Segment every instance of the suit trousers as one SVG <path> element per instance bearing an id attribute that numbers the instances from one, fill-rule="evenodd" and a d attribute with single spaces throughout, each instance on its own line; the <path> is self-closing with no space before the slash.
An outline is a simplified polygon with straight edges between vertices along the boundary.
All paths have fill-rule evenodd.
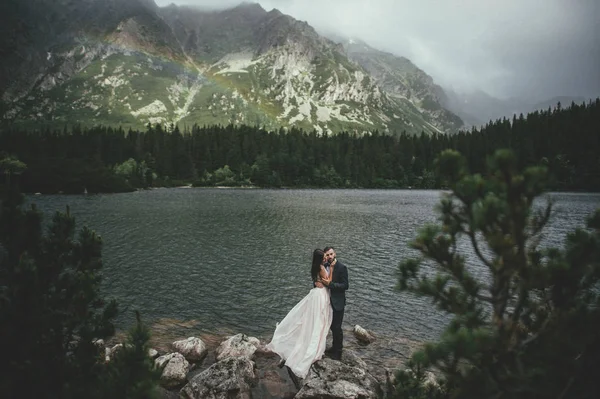
<path id="1" fill-rule="evenodd" d="M 331 350 L 333 354 L 341 355 L 343 346 L 343 338 L 342 323 L 344 315 L 344 309 L 340 310 L 335 310 L 334 308 L 333 313 L 333 318 L 331 326 L 332 335 L 333 337 L 332 350 Z"/>

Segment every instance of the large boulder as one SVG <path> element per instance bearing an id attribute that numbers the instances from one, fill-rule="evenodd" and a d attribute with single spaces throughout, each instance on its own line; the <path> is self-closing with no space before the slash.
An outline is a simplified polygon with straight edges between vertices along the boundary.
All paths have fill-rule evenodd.
<path id="1" fill-rule="evenodd" d="M 247 357 L 229 357 L 219 361 L 201 373 L 193 377 L 190 381 L 180 392 L 180 398 L 195 399 L 251 399 L 251 387 L 257 384 L 258 378 L 254 362 Z"/>
<path id="2" fill-rule="evenodd" d="M 254 337 L 250 337 L 244 334 L 238 334 L 229 338 L 220 344 L 220 345 L 216 350 L 216 358 L 218 362 L 228 357 L 245 357 L 252 359 L 257 349 L 260 345 L 260 340 Z"/>
<path id="3" fill-rule="evenodd" d="M 190 337 L 186 339 L 173 342 L 172 345 L 175 350 L 180 353 L 189 361 L 193 362 L 197 362 L 201 361 L 207 356 L 208 350 L 206 344 L 199 338 L 194 337 Z"/>
<path id="4" fill-rule="evenodd" d="M 354 352 L 350 350 L 343 350 L 341 358 L 341 362 L 349 366 L 359 368 L 370 372 L 369 368 L 366 362 L 361 358 Z"/>
<path id="5" fill-rule="evenodd" d="M 314 399 L 319 398 L 338 399 L 375 399 L 380 397 L 382 393 L 382 389 L 378 380 L 368 372 L 364 361 L 348 351 L 344 351 L 341 362 L 327 358 L 321 360 L 313 364 L 301 388 L 294 399 Z"/>
<path id="6" fill-rule="evenodd" d="M 155 365 L 162 370 L 160 381 L 161 385 L 167 388 L 174 388 L 182 386 L 187 380 L 187 373 L 189 372 L 190 366 L 189 362 L 185 359 L 183 355 L 179 353 L 172 353 L 158 357 L 155 361 Z"/>
<path id="7" fill-rule="evenodd" d="M 353 331 L 354 334 L 358 341 L 364 344 L 368 344 L 374 341 L 375 340 L 375 336 L 369 331 L 365 329 L 359 325 L 355 325 Z"/>

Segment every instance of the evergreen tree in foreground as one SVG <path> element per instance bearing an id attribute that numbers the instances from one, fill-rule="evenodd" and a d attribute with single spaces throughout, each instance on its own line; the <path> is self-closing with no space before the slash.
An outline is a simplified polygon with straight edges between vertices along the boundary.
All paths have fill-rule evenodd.
<path id="1" fill-rule="evenodd" d="M 105 391 L 102 396 L 108 398 L 147 399 L 155 398 L 159 397 L 157 382 L 160 379 L 161 371 L 154 366 L 154 361 L 148 356 L 149 348 L 150 332 L 148 328 L 142 324 L 139 312 L 136 311 L 136 324 L 129 332 L 127 340 L 122 349 L 116 353 L 107 368 L 104 383 Z"/>
<path id="2" fill-rule="evenodd" d="M 535 167 L 519 172 L 513 152 L 501 149 L 489 160 L 489 174 L 485 176 L 467 173 L 464 159 L 457 151 L 447 150 L 437 159 L 437 169 L 452 191 L 441 199 L 438 209 L 440 224 L 424 227 L 411 246 L 421 252 L 422 258 L 405 260 L 399 266 L 399 289 L 430 297 L 438 308 L 454 316 L 438 343 L 429 343 L 412 357 L 412 369 L 397 374 L 396 397 L 513 398 L 600 398 L 600 333 L 600 209 L 588 219 L 587 229 L 578 229 L 567 236 L 564 249 L 539 248 L 543 230 L 552 214 L 550 201 L 543 208 L 533 202 L 544 192 L 546 177 L 545 168 Z M 414 387 L 414 370 L 426 367 L 441 373 L 441 389 L 432 392 L 422 385 Z M 478 279 L 467 265 L 467 255 L 457 249 L 466 245 L 472 248 L 469 254 L 487 273 L 487 277 Z M 434 276 L 424 271 L 433 264 L 438 273 Z"/>
<path id="3" fill-rule="evenodd" d="M 5 156 L 0 161 L 0 171 L 6 176 L 0 189 L 0 352 L 3 357 L 4 370 L 0 375 L 0 385 L 3 397 L 20 398 L 148 397 L 157 378 L 151 371 L 153 366 L 138 358 L 139 352 L 147 349 L 148 334 L 140 324 L 130 333 L 130 341 L 115 362 L 105 365 L 103 348 L 93 343 L 95 339 L 111 337 L 114 332 L 113 321 L 117 313 L 116 301 L 107 302 L 100 296 L 102 239 L 86 226 L 75 237 L 75 221 L 68 211 L 55 214 L 46 234 L 42 232 L 42 217 L 33 204 L 29 210 L 22 210 L 23 198 L 18 189 L 18 177 L 26 166 L 18 160 Z M 111 394 L 112 386 L 124 381 L 117 376 L 128 375 L 129 390 Z"/>

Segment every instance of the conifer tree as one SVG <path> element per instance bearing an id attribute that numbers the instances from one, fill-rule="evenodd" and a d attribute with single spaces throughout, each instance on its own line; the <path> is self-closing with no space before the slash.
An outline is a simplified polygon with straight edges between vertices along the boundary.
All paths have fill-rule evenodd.
<path id="1" fill-rule="evenodd" d="M 103 348 L 95 344 L 95 339 L 108 338 L 114 334 L 113 321 L 117 313 L 116 301 L 105 301 L 100 292 L 102 261 L 101 257 L 102 239 L 86 226 L 75 236 L 75 221 L 68 208 L 65 213 L 57 212 L 48 227 L 47 233 L 43 234 L 42 217 L 33 204 L 29 210 L 22 210 L 24 198 L 19 191 L 18 176 L 27 166 L 14 158 L 4 156 L 0 161 L 0 171 L 5 175 L 4 184 L 0 184 L 0 351 L 3 357 L 3 371 L 0 375 L 0 385 L 3 397 L 18 398 L 51 398 L 116 397 L 101 395 L 111 389 L 116 380 L 105 377 L 114 369 L 129 373 L 128 385 L 133 397 L 142 397 L 135 392 L 150 392 L 149 388 L 157 379 L 138 358 L 139 351 L 145 350 L 148 337 L 140 322 L 132 333 L 130 347 L 116 366 L 105 366 Z"/>
<path id="2" fill-rule="evenodd" d="M 117 352 L 107 367 L 103 385 L 104 389 L 100 397 L 118 399 L 150 399 L 159 397 L 157 382 L 160 378 L 161 371 L 155 367 L 154 362 L 148 355 L 149 349 L 150 331 L 141 321 L 140 314 L 136 310 L 136 325 L 129 331 L 127 340 L 122 349 Z"/>
<path id="3" fill-rule="evenodd" d="M 552 214 L 551 201 L 542 207 L 535 201 L 544 191 L 547 171 L 541 167 L 531 167 L 519 172 L 514 154 L 507 150 L 500 150 L 489 160 L 488 175 L 468 174 L 465 160 L 457 151 L 445 150 L 437 161 L 437 170 L 452 192 L 443 197 L 439 205 L 439 224 L 424 227 L 411 246 L 423 255 L 418 259 L 406 259 L 399 266 L 399 288 L 431 299 L 439 309 L 454 316 L 438 342 L 426 344 L 411 360 L 420 367 L 430 367 L 439 371 L 445 386 L 451 390 L 447 397 L 470 398 L 600 398 L 600 381 L 597 375 L 600 365 L 600 210 L 590 217 L 586 229 L 580 228 L 568 235 L 563 249 L 540 247 L 543 231 Z M 406 372 L 399 374 L 406 382 Z M 438 272 L 434 277 L 431 266 Z M 473 250 L 465 252 L 466 245 Z"/>

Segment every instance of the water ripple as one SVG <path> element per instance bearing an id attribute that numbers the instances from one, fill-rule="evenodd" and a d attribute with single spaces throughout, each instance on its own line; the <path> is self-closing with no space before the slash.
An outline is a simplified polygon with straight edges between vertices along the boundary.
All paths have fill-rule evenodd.
<path id="1" fill-rule="evenodd" d="M 103 289 L 106 294 L 117 299 L 123 312 L 118 321 L 121 327 L 130 325 L 133 319 L 132 309 L 138 309 L 149 321 L 172 320 L 188 321 L 206 333 L 213 331 L 242 331 L 260 336 L 271 335 L 275 325 L 311 288 L 309 269 L 313 249 L 333 245 L 337 250 L 339 259 L 348 266 L 350 282 L 344 328 L 360 324 L 381 334 L 417 341 L 435 339 L 448 321 L 448 316 L 436 311 L 428 300 L 395 290 L 397 265 L 402 260 L 417 253 L 407 247 L 421 226 L 435 220 L 434 208 L 439 200 L 440 191 L 397 190 L 275 190 L 169 189 L 110 195 L 80 196 L 38 196 L 30 198 L 48 215 L 69 205 L 80 226 L 87 224 L 103 237 L 104 280 Z M 600 196 L 591 194 L 552 194 L 559 205 L 547 237 L 547 244 L 562 245 L 565 233 L 582 224 L 586 216 L 600 205 Z M 468 266 L 479 278 L 487 278 L 486 271 L 470 256 Z M 468 255 L 473 255 L 468 243 L 461 243 L 461 249 Z"/>

